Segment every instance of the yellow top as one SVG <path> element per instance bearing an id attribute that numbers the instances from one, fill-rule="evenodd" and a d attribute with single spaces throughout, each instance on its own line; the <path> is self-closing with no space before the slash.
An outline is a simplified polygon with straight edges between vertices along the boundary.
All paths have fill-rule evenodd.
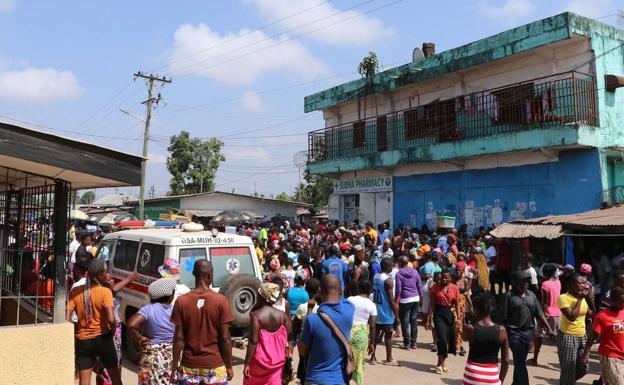
<path id="1" fill-rule="evenodd" d="M 573 323 L 562 313 L 560 329 L 564 333 L 575 336 L 583 336 L 586 334 L 585 321 L 585 316 L 588 311 L 588 304 L 583 297 L 579 315 Z M 558 305 L 560 309 L 567 308 L 574 309 L 577 303 L 577 298 L 568 293 L 564 293 L 558 299 Z"/>

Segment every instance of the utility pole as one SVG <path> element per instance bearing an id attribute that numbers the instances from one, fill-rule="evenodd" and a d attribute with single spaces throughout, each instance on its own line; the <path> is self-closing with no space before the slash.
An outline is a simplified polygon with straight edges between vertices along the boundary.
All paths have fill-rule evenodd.
<path id="1" fill-rule="evenodd" d="M 171 78 L 162 77 L 152 74 L 147 75 L 142 73 L 143 72 L 139 71 L 133 75 L 135 79 L 140 78 L 145 79 L 148 91 L 148 97 L 142 104 L 146 104 L 146 111 L 144 137 L 143 150 L 143 159 L 141 165 L 141 183 L 139 197 L 139 219 L 144 220 L 144 204 L 145 194 L 146 172 L 146 166 L 148 153 L 149 131 L 150 122 L 153 105 L 159 103 L 161 99 L 160 92 L 155 98 L 153 95 L 155 84 L 156 82 L 165 83 L 171 83 Z"/>

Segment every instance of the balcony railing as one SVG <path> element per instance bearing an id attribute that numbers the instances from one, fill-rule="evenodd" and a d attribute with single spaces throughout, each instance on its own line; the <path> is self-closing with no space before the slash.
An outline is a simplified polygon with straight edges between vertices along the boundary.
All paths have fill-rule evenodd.
<path id="1" fill-rule="evenodd" d="M 583 124 L 597 126 L 595 83 L 591 75 L 574 72 L 566 73 L 540 78 L 443 100 L 437 100 L 428 104 L 401 111 L 309 132 L 309 162 L 352 157 L 380 152 L 475 138 L 485 138 L 493 135 L 539 128 L 547 129 L 552 126 Z"/>
<path id="2" fill-rule="evenodd" d="M 611 206 L 621 204 L 624 200 L 624 186 L 618 185 L 602 191 L 602 200 L 603 204 L 607 206 Z"/>

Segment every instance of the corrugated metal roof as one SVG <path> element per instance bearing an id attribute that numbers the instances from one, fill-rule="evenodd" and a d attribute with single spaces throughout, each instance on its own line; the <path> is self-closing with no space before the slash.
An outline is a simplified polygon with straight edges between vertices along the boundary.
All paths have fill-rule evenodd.
<path id="1" fill-rule="evenodd" d="M 542 224 L 520 223 L 504 223 L 491 231 L 490 234 L 498 238 L 525 238 L 529 237 L 551 239 L 555 239 L 565 235 L 562 226 L 557 224 Z"/>
<path id="2" fill-rule="evenodd" d="M 617 206 L 609 208 L 603 209 L 598 209 L 576 214 L 551 216 L 543 218 L 541 223 L 548 224 L 566 224 L 582 226 L 624 226 L 624 206 Z"/>
<path id="3" fill-rule="evenodd" d="M 509 223 L 522 224 L 569 225 L 598 227 L 605 226 L 624 226 L 624 206 L 617 206 L 603 209 L 597 209 L 575 214 L 558 215 L 554 215 L 536 218 L 526 219 L 511 222 Z"/>

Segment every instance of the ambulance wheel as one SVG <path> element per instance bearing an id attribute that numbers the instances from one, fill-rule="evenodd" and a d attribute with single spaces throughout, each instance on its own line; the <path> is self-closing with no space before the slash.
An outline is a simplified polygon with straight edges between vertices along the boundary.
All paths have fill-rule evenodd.
<path id="1" fill-rule="evenodd" d="M 258 290 L 260 286 L 260 282 L 255 276 L 248 274 L 240 274 L 238 275 L 232 275 L 225 280 L 219 289 L 219 293 L 225 296 L 229 302 L 234 317 L 232 324 L 239 327 L 245 327 L 249 325 L 250 321 L 249 315 L 251 310 L 257 302 Z"/>

